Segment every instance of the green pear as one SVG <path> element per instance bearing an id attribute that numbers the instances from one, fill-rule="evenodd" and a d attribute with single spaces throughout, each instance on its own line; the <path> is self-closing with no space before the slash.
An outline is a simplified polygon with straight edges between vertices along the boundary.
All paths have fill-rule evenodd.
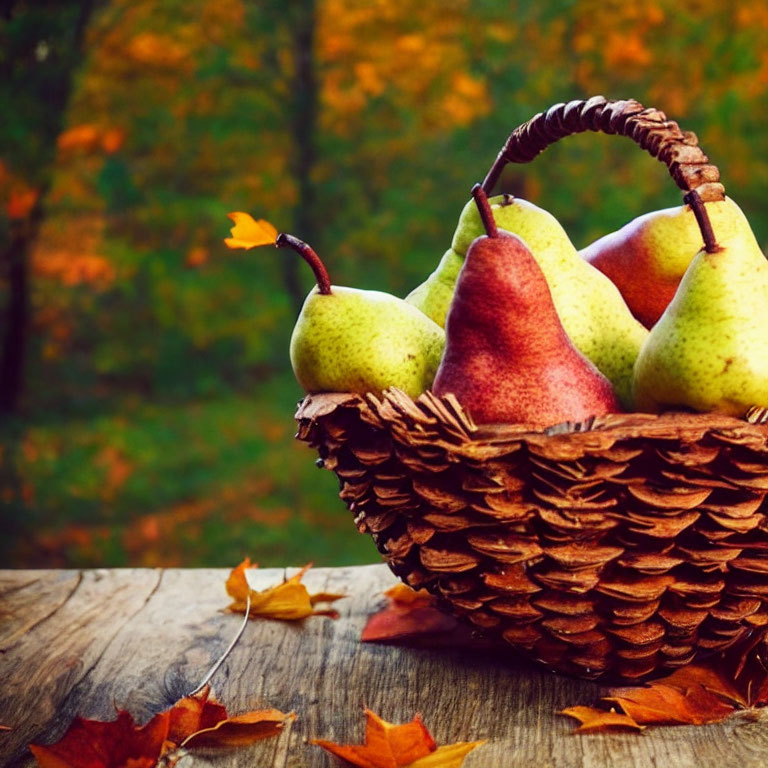
<path id="1" fill-rule="evenodd" d="M 508 195 L 490 197 L 494 218 L 498 227 L 521 237 L 533 253 L 549 285 L 555 307 L 566 332 L 575 346 L 611 381 L 622 404 L 628 410 L 632 409 L 631 393 L 632 367 L 648 331 L 631 315 L 618 290 L 608 278 L 581 258 L 562 227 L 553 215 L 530 202 Z M 457 277 L 470 244 L 485 231 L 475 205 L 471 200 L 463 209 L 451 246 L 434 272 L 406 298 L 440 325 L 444 325 Z"/>
<path id="2" fill-rule="evenodd" d="M 276 242 L 277 247 L 287 246 L 298 252 L 313 268 L 317 282 L 306 298 L 292 334 L 290 345 L 290 357 L 295 376 L 307 393 L 332 392 L 378 393 L 389 387 L 398 387 L 415 398 L 431 386 L 443 352 L 445 337 L 444 330 L 412 305 L 397 297 L 383 292 L 331 285 L 324 266 L 315 252 L 305 243 L 289 235 L 280 235 Z"/>
<path id="3" fill-rule="evenodd" d="M 605 235 L 580 251 L 581 256 L 611 279 L 618 288 L 634 316 L 649 329 L 655 324 L 675 294 L 681 278 L 693 257 L 701 247 L 702 237 L 693 212 L 688 204 L 677 207 L 651 212 L 636 218 L 615 232 Z M 721 238 L 727 239 L 741 230 L 749 230 L 749 223 L 738 205 L 730 198 L 706 203 L 706 210 L 714 229 Z"/>
<path id="4" fill-rule="evenodd" d="M 652 412 L 675 408 L 686 408 L 704 412 L 714 411 L 735 416 L 743 416 L 751 405 L 768 407 L 768 264 L 752 232 L 740 229 L 711 247 L 700 250 L 692 260 L 682 279 L 674 297 L 650 333 L 636 361 L 634 375 L 634 388 L 637 408 Z"/>

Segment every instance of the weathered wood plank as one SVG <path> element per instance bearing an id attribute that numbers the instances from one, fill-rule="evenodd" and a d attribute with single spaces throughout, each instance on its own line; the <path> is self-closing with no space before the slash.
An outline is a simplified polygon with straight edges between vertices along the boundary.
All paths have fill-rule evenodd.
<path id="1" fill-rule="evenodd" d="M 768 720 L 737 717 L 715 726 L 651 729 L 642 734 L 571 735 L 572 723 L 554 714 L 559 708 L 593 700 L 600 690 L 590 683 L 553 676 L 513 657 L 461 649 L 421 650 L 362 644 L 358 640 L 367 617 L 381 605 L 380 593 L 396 581 L 384 566 L 311 570 L 304 579 L 310 591 L 345 592 L 350 597 L 337 603 L 342 619 L 311 618 L 297 625 L 264 620 L 249 623 L 243 637 L 211 682 L 218 697 L 232 713 L 265 706 L 295 711 L 299 719 L 279 738 L 217 756 L 200 754 L 184 759 L 179 768 L 210 765 L 219 768 L 329 768 L 337 763 L 306 741 L 314 737 L 357 742 L 363 737 L 362 705 L 370 706 L 388 720 L 404 722 L 420 711 L 439 743 L 487 738 L 490 742 L 467 757 L 465 768 L 535 766 L 566 768 L 626 767 L 763 766 L 768 752 Z M 225 570 L 190 570 L 84 572 L 82 582 L 60 607 L 39 621 L 0 658 L 0 722 L 16 727 L 0 744 L 3 765 L 33 765 L 23 750 L 29 740 L 51 741 L 61 736 L 74 714 L 110 719 L 117 707 L 129 709 L 142 722 L 194 688 L 238 630 L 240 616 L 226 613 Z M 0 597 L 26 590 L 26 600 L 34 601 L 35 589 L 28 574 L 4 574 L 0 580 Z M 280 569 L 253 572 L 254 587 L 264 588 L 284 578 Z M 51 595 L 63 576 L 54 572 L 36 577 L 40 594 Z M 18 617 L 24 601 L 2 604 L 3 613 Z M 25 585 L 13 592 L 14 578 Z"/>
<path id="2" fill-rule="evenodd" d="M 4 653 L 37 624 L 56 612 L 69 598 L 79 584 L 83 574 L 77 571 L 57 571 L 31 570 L 20 572 L 0 572 L 0 653 Z"/>

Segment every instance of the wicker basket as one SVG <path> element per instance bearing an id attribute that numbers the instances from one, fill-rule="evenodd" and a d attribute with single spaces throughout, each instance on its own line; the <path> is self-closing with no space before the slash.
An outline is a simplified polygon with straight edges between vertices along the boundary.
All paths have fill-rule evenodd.
<path id="1" fill-rule="evenodd" d="M 500 638 L 556 671 L 594 679 L 631 681 L 663 673 L 729 646 L 768 625 L 768 429 L 765 410 L 754 409 L 745 420 L 718 415 L 681 413 L 612 415 L 580 424 L 564 424 L 536 433 L 515 425 L 476 426 L 452 396 L 438 398 L 428 391 L 415 401 L 396 389 L 375 396 L 340 393 L 308 395 L 297 410 L 298 437 L 318 449 L 319 463 L 339 476 L 341 498 L 354 514 L 359 531 L 370 533 L 393 572 L 414 588 L 424 587 L 483 632 Z M 679 187 L 708 201 L 724 197 L 717 169 L 708 164 L 693 135 L 682 131 L 662 113 L 631 101 L 611 102 L 600 97 L 555 106 L 512 133 L 483 185 L 491 190 L 505 162 L 527 162 L 551 142 L 571 133 L 594 129 L 628 136 L 666 163 Z"/>

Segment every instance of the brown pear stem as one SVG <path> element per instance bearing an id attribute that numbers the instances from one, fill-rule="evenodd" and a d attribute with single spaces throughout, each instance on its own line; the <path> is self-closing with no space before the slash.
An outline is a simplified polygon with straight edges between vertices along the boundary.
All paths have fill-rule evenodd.
<path id="1" fill-rule="evenodd" d="M 488 237 L 498 237 L 498 229 L 486 193 L 481 184 L 478 183 L 473 186 L 471 193 L 479 212 L 483 224 Z"/>
<path id="2" fill-rule="evenodd" d="M 683 199 L 692 209 L 703 238 L 705 249 L 708 253 L 713 253 L 719 250 L 710 219 L 704 203 L 698 193 L 694 189 L 685 195 Z"/>
<path id="3" fill-rule="evenodd" d="M 331 295 L 331 282 L 326 267 L 318 255 L 308 244 L 289 234 L 279 234 L 275 242 L 276 248 L 287 247 L 293 250 L 301 256 L 309 265 L 314 273 L 319 293 L 326 295 Z"/>

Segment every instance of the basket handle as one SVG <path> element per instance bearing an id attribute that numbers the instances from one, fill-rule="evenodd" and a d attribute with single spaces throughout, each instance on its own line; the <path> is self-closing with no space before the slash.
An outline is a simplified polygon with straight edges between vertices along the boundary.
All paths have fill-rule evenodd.
<path id="1" fill-rule="evenodd" d="M 569 135 L 589 131 L 627 136 L 654 157 L 666 164 L 672 178 L 685 195 L 685 203 L 698 198 L 705 203 L 725 199 L 725 190 L 719 179 L 719 171 L 703 152 L 694 133 L 682 130 L 661 111 L 654 108 L 647 108 L 635 100 L 608 100 L 600 95 L 587 99 L 555 104 L 545 112 L 538 114 L 514 130 L 503 146 L 482 184 L 483 190 L 489 195 L 507 163 L 528 163 L 548 146 Z"/>

